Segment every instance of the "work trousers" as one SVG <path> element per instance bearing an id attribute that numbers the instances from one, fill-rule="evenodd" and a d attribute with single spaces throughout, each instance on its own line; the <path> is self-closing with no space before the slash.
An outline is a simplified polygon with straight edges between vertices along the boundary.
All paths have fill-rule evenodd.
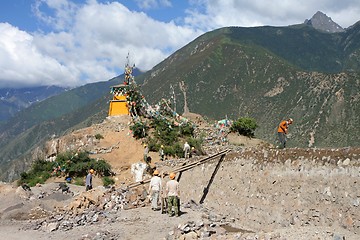
<path id="1" fill-rule="evenodd" d="M 152 198 L 151 201 L 151 205 L 153 210 L 158 210 L 158 205 L 159 195 L 159 191 L 153 190 L 152 189 L 151 198 Z"/>
<path id="2" fill-rule="evenodd" d="M 188 159 L 190 154 L 190 150 L 185 150 L 184 155 L 185 158 Z"/>
<path id="3" fill-rule="evenodd" d="M 286 146 L 286 134 L 283 132 L 278 132 L 278 136 L 280 143 L 280 148 L 285 148 Z"/>
<path id="4" fill-rule="evenodd" d="M 171 217 L 172 215 L 172 209 L 174 206 L 174 212 L 176 216 L 179 216 L 178 197 L 176 196 L 168 196 L 168 213 Z"/>

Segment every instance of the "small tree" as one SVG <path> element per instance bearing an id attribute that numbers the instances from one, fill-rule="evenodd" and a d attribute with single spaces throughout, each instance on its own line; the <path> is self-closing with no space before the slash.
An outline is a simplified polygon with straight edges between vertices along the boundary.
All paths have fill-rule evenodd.
<path id="1" fill-rule="evenodd" d="M 252 137 L 254 136 L 254 132 L 258 126 L 254 118 L 241 117 L 231 125 L 230 130 L 232 132 L 237 132 L 241 135 L 245 136 Z"/>

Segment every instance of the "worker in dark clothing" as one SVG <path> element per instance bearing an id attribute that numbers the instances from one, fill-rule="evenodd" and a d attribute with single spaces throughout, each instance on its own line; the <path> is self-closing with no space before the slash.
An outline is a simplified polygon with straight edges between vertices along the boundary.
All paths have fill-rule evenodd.
<path id="1" fill-rule="evenodd" d="M 86 184 L 86 191 L 91 190 L 93 188 L 92 183 L 92 179 L 94 172 L 94 170 L 92 169 L 90 169 L 88 175 L 86 177 L 86 182 L 85 180 Z"/>

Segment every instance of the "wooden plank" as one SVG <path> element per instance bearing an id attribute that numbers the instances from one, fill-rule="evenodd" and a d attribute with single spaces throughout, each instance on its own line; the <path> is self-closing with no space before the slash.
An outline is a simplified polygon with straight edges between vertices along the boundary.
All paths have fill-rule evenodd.
<path id="1" fill-rule="evenodd" d="M 203 193 L 203 194 L 200 201 L 199 202 L 200 204 L 204 204 L 203 203 L 209 191 L 209 189 L 214 179 L 217 172 L 220 167 L 220 165 L 223 160 L 225 156 L 225 154 L 222 154 L 216 166 L 208 183 L 208 185 L 204 188 Z"/>
<path id="2" fill-rule="evenodd" d="M 221 151 L 210 156 L 206 157 L 202 159 L 186 165 L 176 168 L 171 171 L 172 172 L 176 173 L 185 171 L 191 169 L 215 158 L 219 156 L 225 155 L 231 150 L 227 149 L 222 151 Z M 126 187 L 128 188 L 132 188 L 143 185 L 144 184 L 149 183 L 151 179 L 147 179 L 139 182 L 131 183 L 131 184 Z M 168 173 L 163 173 L 165 177 Z"/>

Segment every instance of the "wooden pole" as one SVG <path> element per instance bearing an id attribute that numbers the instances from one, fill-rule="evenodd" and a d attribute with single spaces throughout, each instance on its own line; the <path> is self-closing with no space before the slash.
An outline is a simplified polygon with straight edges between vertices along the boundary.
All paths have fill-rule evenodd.
<path id="1" fill-rule="evenodd" d="M 222 151 L 221 151 L 210 156 L 206 157 L 202 159 L 186 165 L 174 169 L 170 172 L 178 173 L 176 172 L 182 172 L 193 168 L 204 163 L 214 159 L 215 158 L 219 156 L 224 156 L 231 150 L 227 149 Z M 126 187 L 129 188 L 127 189 L 136 187 L 150 182 L 151 179 L 147 179 L 139 182 L 132 183 Z M 168 173 L 163 173 L 165 177 Z"/>

